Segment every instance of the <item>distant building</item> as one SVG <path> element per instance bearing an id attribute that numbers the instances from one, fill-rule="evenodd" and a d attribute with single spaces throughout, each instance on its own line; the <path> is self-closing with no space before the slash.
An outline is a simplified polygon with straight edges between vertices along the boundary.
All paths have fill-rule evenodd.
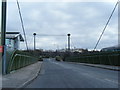
<path id="1" fill-rule="evenodd" d="M 76 49 L 71 49 L 71 52 L 75 52 L 82 53 L 88 52 L 88 50 L 87 49 L 79 48 L 74 48 Z"/>
<path id="2" fill-rule="evenodd" d="M 6 32 L 6 42 L 7 50 L 18 50 L 20 45 L 21 40 L 23 43 L 24 40 L 21 34 L 19 33 L 21 32 Z"/>
<path id="3" fill-rule="evenodd" d="M 108 47 L 101 49 L 101 51 L 120 51 L 120 45 L 116 45 L 118 46 Z"/>
<path id="4" fill-rule="evenodd" d="M 55 51 L 62 52 L 66 52 L 66 49 L 60 49 L 58 50 Z"/>
<path id="5" fill-rule="evenodd" d="M 70 53 L 71 52 L 84 53 L 89 51 L 87 49 L 77 48 L 73 48 L 75 49 L 70 49 Z M 66 49 L 60 49 L 56 51 L 60 52 L 65 52 L 69 50 Z"/>

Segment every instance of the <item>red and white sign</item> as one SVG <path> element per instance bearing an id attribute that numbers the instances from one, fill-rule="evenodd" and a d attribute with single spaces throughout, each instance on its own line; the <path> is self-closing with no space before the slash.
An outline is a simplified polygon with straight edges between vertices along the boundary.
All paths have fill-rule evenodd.
<path id="1" fill-rule="evenodd" d="M 3 46 L 0 46 L 0 53 L 4 52 L 3 51 Z"/>

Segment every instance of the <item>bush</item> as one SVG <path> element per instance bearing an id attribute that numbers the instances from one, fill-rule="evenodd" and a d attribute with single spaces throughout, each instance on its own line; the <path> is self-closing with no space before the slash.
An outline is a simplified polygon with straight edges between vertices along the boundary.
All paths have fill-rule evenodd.
<path id="1" fill-rule="evenodd" d="M 54 58 L 58 61 L 62 61 L 63 60 L 62 57 L 58 56 L 57 56 Z"/>
<path id="2" fill-rule="evenodd" d="M 38 61 L 43 61 L 43 60 L 42 56 L 40 56 Z"/>

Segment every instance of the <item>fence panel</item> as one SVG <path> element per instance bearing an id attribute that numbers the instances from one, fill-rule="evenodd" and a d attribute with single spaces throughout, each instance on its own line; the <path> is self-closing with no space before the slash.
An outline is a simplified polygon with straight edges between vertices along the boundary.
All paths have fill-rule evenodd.
<path id="1" fill-rule="evenodd" d="M 119 66 L 120 64 L 118 60 L 120 59 L 120 52 L 98 52 L 98 53 L 84 54 L 83 54 L 76 56 L 77 55 L 73 56 L 70 56 L 65 58 L 65 61 L 77 62 L 84 63 L 96 64 L 111 65 Z"/>
<path id="2" fill-rule="evenodd" d="M 14 51 L 9 58 L 9 62 L 7 64 L 8 68 L 7 66 L 7 73 L 10 73 L 11 71 L 19 69 L 26 66 L 34 63 L 38 61 L 38 58 L 31 55 L 23 52 L 21 51 Z"/>

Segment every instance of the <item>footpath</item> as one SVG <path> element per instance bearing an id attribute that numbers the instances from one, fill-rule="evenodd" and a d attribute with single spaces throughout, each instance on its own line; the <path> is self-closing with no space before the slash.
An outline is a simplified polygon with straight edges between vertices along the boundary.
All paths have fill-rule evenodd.
<path id="1" fill-rule="evenodd" d="M 78 64 L 88 66 L 100 68 L 111 70 L 118 71 L 120 71 L 120 66 L 115 66 L 107 65 L 95 64 L 82 63 L 72 62 L 68 62 L 71 63 Z"/>
<path id="2" fill-rule="evenodd" d="M 42 62 L 39 62 L 35 63 L 20 69 L 12 72 L 10 74 L 4 75 L 2 77 L 2 86 L 3 90 L 5 89 L 3 88 L 22 88 L 27 84 L 33 80 L 37 77 L 40 71 L 42 64 Z"/>

